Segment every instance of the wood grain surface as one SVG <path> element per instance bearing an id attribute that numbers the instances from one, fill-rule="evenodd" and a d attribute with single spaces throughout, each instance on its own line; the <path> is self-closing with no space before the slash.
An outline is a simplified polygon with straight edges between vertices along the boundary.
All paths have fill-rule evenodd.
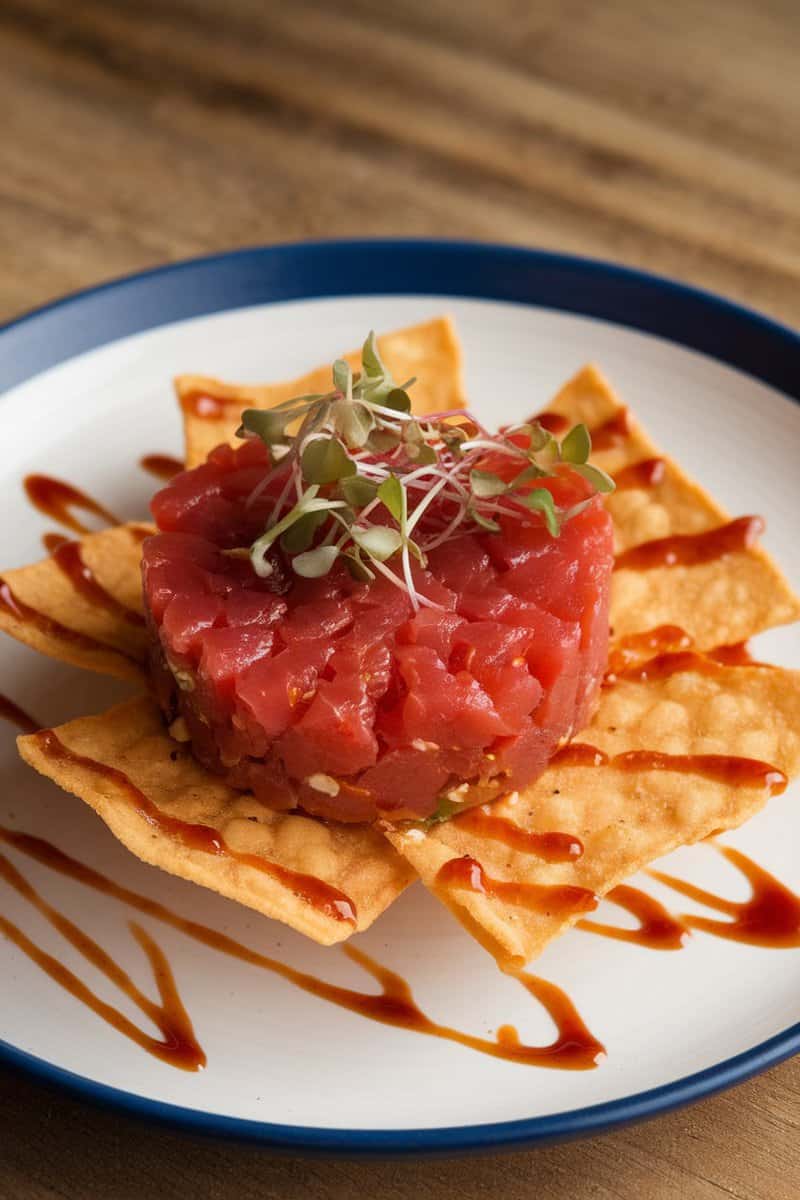
<path id="1" fill-rule="evenodd" d="M 322 236 L 439 235 L 485 238 L 576 251 L 646 266 L 723 292 L 800 325 L 800 7 L 795 0 L 427 0 L 326 2 L 322 0 L 0 0 L 0 319 L 110 276 L 199 253 L 252 243 Z M 379 1164 L 290 1160 L 253 1148 L 202 1141 L 86 1106 L 8 1071 L 0 1072 L 0 1200 L 89 1197 L 240 1200 L 268 1197 L 411 1197 L 466 1200 L 489 1193 L 542 1200 L 685 1199 L 795 1200 L 800 1192 L 800 1062 L 794 1062 L 693 1108 L 600 1139 L 501 1158 Z"/>

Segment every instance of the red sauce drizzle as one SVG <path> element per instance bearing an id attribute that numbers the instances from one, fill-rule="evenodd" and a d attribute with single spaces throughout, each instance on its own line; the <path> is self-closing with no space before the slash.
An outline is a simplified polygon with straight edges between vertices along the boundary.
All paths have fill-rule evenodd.
<path id="1" fill-rule="evenodd" d="M 730 847 L 718 847 L 720 853 L 742 873 L 750 883 L 752 891 L 749 900 L 742 902 L 731 901 L 666 873 L 654 870 L 648 872 L 652 877 L 681 894 L 728 915 L 730 920 L 717 920 L 701 916 L 685 915 L 681 918 L 689 928 L 741 943 L 777 949 L 800 948 L 800 897 L 740 851 Z"/>
<path id="2" fill-rule="evenodd" d="M 132 808 L 152 826 L 191 849 L 218 856 L 228 856 L 246 865 L 262 871 L 279 881 L 310 905 L 332 919 L 356 924 L 356 911 L 354 903 L 346 894 L 314 876 L 290 870 L 259 856 L 236 851 L 228 846 L 217 831 L 206 825 L 185 822 L 162 811 L 119 769 L 80 754 L 68 748 L 50 728 L 34 734 L 39 749 L 50 760 L 84 768 L 112 783 L 118 788 Z"/>
<path id="3" fill-rule="evenodd" d="M 147 957 L 159 992 L 160 1003 L 155 1003 L 142 993 L 129 976 L 97 942 L 46 901 L 5 856 L 0 855 L 0 877 L 21 896 L 94 967 L 121 991 L 162 1032 L 161 1040 L 150 1036 L 116 1008 L 104 1001 L 67 967 L 28 938 L 17 926 L 0 915 L 0 931 L 55 982 L 116 1030 L 153 1055 L 174 1067 L 195 1072 L 206 1065 L 206 1056 L 196 1039 L 189 1016 L 180 998 L 171 969 L 160 947 L 138 924 L 130 923 L 131 931 Z"/>
<path id="4" fill-rule="evenodd" d="M 663 905 L 643 891 L 627 884 L 622 884 L 612 889 L 604 898 L 633 915 L 639 923 L 635 929 L 629 929 L 592 920 L 583 919 L 578 924 L 578 928 L 612 939 L 626 941 L 652 950 L 669 951 L 682 949 L 690 933 L 683 921 L 673 916 Z"/>
<path id="5" fill-rule="evenodd" d="M 742 642 L 725 646 L 720 646 L 707 652 L 707 657 L 719 664 L 725 666 L 748 666 L 762 669 L 772 665 L 754 659 L 747 643 Z"/>
<path id="6" fill-rule="evenodd" d="M 771 665 L 754 660 L 746 642 L 718 647 L 700 653 L 692 650 L 693 640 L 681 627 L 667 625 L 626 637 L 609 654 L 609 668 L 604 681 L 604 686 L 611 686 L 619 679 L 633 679 L 639 681 L 665 678 L 679 672 L 692 670 L 708 674 L 718 674 L 722 668 L 747 666 L 765 668 Z"/>
<path id="7" fill-rule="evenodd" d="M 165 454 L 148 454 L 139 459 L 141 468 L 157 478 L 167 481 L 185 469 L 185 465 L 181 460 Z"/>
<path id="8" fill-rule="evenodd" d="M 0 695 L 0 720 L 4 720 L 16 726 L 25 733 L 34 733 L 41 728 L 42 723 L 38 722 L 13 701 L 4 695 Z"/>
<path id="9" fill-rule="evenodd" d="M 62 546 L 68 543 L 70 539 L 64 535 L 54 532 L 48 532 L 42 535 L 42 542 L 47 553 L 51 555 Z"/>
<path id="10" fill-rule="evenodd" d="M 609 761 L 608 755 L 596 747 L 587 743 L 571 742 L 562 747 L 554 756 L 552 760 L 553 765 L 562 766 L 587 766 L 596 767 L 607 765 Z"/>
<path id="11" fill-rule="evenodd" d="M 570 425 L 569 418 L 559 413 L 551 412 L 546 411 L 538 414 L 534 419 L 548 432 L 554 435 L 558 435 L 567 431 Z"/>
<path id="12" fill-rule="evenodd" d="M 480 863 L 468 854 L 445 862 L 437 873 L 436 884 L 443 889 L 458 888 L 479 893 L 510 904 L 557 916 L 592 911 L 597 907 L 598 899 L 589 889 L 568 885 L 546 885 L 500 881 L 489 876 Z"/>
<path id="13" fill-rule="evenodd" d="M 96 639 L 67 627 L 24 603 L 16 597 L 7 582 L 0 577 L 0 611 L 4 611 L 16 620 L 39 630 L 46 637 L 58 639 L 90 652 L 102 651 L 106 653 L 115 653 L 128 657 L 122 650 L 108 645 Z"/>
<path id="14" fill-rule="evenodd" d="M 720 675 L 730 664 L 722 663 L 708 655 L 689 650 L 685 651 L 664 653 L 637 665 L 620 671 L 613 677 L 614 681 L 623 679 L 644 682 L 662 680 L 676 674 L 688 671 L 709 675 Z"/>
<path id="15" fill-rule="evenodd" d="M 90 533 L 89 528 L 74 516 L 73 509 L 95 515 L 111 526 L 122 523 L 101 504 L 77 488 L 67 483 L 45 475 L 32 474 L 25 477 L 24 482 L 25 491 L 30 501 L 38 510 L 72 530 L 79 533 Z"/>
<path id="16" fill-rule="evenodd" d="M 608 678 L 610 682 L 615 676 L 631 666 L 658 654 L 691 649 L 694 640 L 680 627 L 672 625 L 662 625 L 649 630 L 627 636 L 611 649 L 609 657 Z"/>
<path id="17" fill-rule="evenodd" d="M 703 754 L 675 755 L 649 750 L 629 751 L 610 757 L 603 751 L 587 743 L 568 743 L 552 760 L 557 765 L 610 766 L 628 771 L 663 770 L 700 775 L 706 778 L 719 781 L 731 786 L 759 786 L 767 788 L 770 795 L 780 795 L 785 789 L 788 779 L 783 772 L 771 764 L 745 757 Z"/>
<path id="18" fill-rule="evenodd" d="M 665 479 L 666 465 L 664 458 L 654 457 L 627 466 L 615 472 L 614 477 L 617 492 L 635 489 L 648 489 L 659 485 Z"/>
<path id="19" fill-rule="evenodd" d="M 466 811 L 455 819 L 456 828 L 501 842 L 510 848 L 532 854 L 547 862 L 575 861 L 582 856 L 584 849 L 582 842 L 574 835 L 558 832 L 531 832 L 519 827 L 510 820 L 485 811 L 483 807 L 476 807 Z"/>
<path id="20" fill-rule="evenodd" d="M 591 431 L 592 447 L 594 451 L 603 451 L 617 447 L 625 441 L 630 433 L 631 429 L 629 412 L 627 408 L 622 408 L 619 412 Z"/>
<path id="21" fill-rule="evenodd" d="M 0 828 L 0 839 L 42 864 L 162 922 L 207 947 L 278 976 L 307 993 L 379 1023 L 400 1027 L 416 1033 L 442 1038 L 490 1056 L 526 1065 L 581 1070 L 595 1067 L 606 1051 L 590 1032 L 567 995 L 553 983 L 522 972 L 517 980 L 547 1011 L 557 1027 L 557 1036 L 551 1044 L 542 1047 L 522 1044 L 512 1026 L 505 1025 L 498 1030 L 496 1040 L 475 1036 L 431 1020 L 418 1006 L 406 981 L 352 946 L 343 951 L 380 985 L 380 993 L 365 993 L 329 983 L 262 954 L 209 927 L 181 917 L 158 902 L 126 888 L 72 858 L 48 842 L 35 836 Z"/>
<path id="22" fill-rule="evenodd" d="M 623 408 L 619 412 L 591 431 L 592 446 L 594 450 L 599 451 L 610 449 L 623 443 L 630 433 L 630 418 L 627 408 Z M 538 414 L 534 419 L 546 430 L 554 435 L 558 435 L 566 431 L 571 425 L 570 419 L 562 414 L 546 411 Z"/>
<path id="23" fill-rule="evenodd" d="M 765 787 L 771 795 L 780 795 L 787 786 L 787 777 L 781 770 L 765 762 L 745 757 L 703 754 L 685 755 L 671 755 L 648 750 L 627 752 L 615 756 L 611 761 L 613 766 L 626 770 L 664 770 L 691 773 L 735 787 L 740 786 Z"/>
<path id="24" fill-rule="evenodd" d="M 763 519 L 757 516 L 745 516 L 713 529 L 698 533 L 677 535 L 651 540 L 630 548 L 617 556 L 615 565 L 618 570 L 623 568 L 641 570 L 682 565 L 695 565 L 715 560 L 729 553 L 740 552 L 751 548 L 763 532 L 765 527 Z"/>
<path id="25" fill-rule="evenodd" d="M 92 604 L 108 611 L 129 623 L 141 626 L 145 623 L 142 615 L 128 608 L 117 600 L 113 595 L 100 585 L 91 569 L 83 559 L 80 542 L 65 540 L 51 553 L 53 560 L 81 596 Z"/>
<path id="26" fill-rule="evenodd" d="M 210 394 L 208 390 L 193 390 L 183 394 L 180 401 L 182 409 L 186 414 L 203 419 L 217 419 L 225 416 L 233 402 L 226 398 Z"/>

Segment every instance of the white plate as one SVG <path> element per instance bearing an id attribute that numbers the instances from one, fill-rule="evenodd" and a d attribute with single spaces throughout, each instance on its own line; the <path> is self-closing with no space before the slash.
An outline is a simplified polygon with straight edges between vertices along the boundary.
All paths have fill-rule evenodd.
<path id="1" fill-rule="evenodd" d="M 800 579 L 797 531 L 800 409 L 772 386 L 713 357 L 627 325 L 666 330 L 790 389 L 798 375 L 800 342 L 758 317 L 662 281 L 581 261 L 484 247 L 389 243 L 267 249 L 167 270 L 71 299 L 0 333 L 0 379 L 18 380 L 0 404 L 1 477 L 4 501 L 3 566 L 21 565 L 40 557 L 40 535 L 54 526 L 25 502 L 21 480 L 39 470 L 78 483 L 125 519 L 144 516 L 153 481 L 136 467 L 142 453 L 180 451 L 180 423 L 169 380 L 181 370 L 252 382 L 292 376 L 358 342 L 370 327 L 385 331 L 445 311 L 454 315 L 463 341 L 469 393 L 477 413 L 493 426 L 542 408 L 562 381 L 588 360 L 598 363 L 662 445 L 734 512 L 760 512 L 769 522 L 765 541 L 796 585 Z M 680 954 L 661 954 L 574 930 L 547 949 L 534 970 L 565 988 L 609 1055 L 596 1071 L 568 1072 L 528 1068 L 370 1021 L 307 995 L 271 975 L 220 955 L 145 917 L 168 957 L 209 1062 L 202 1074 L 185 1074 L 151 1058 L 62 991 L 8 941 L 0 940 L 1 1031 L 7 1058 L 101 1099 L 213 1130 L 299 1147 L 348 1151 L 448 1150 L 516 1144 L 602 1128 L 671 1107 L 742 1078 L 800 1047 L 800 953 L 741 946 L 698 933 Z M 124 884 L 304 971 L 359 988 L 369 983 L 338 950 L 325 949 L 210 893 L 148 868 L 128 854 L 86 807 L 36 776 L 17 759 L 11 727 L 0 729 L 3 781 L 0 821 L 40 834 Z M 553 1031 L 547 1016 L 470 938 L 419 884 L 411 888 L 356 944 L 408 978 L 423 1009 L 436 1019 L 484 1036 L 511 1022 L 526 1041 L 547 1043 Z M 94 711 L 127 693 L 124 686 L 47 661 L 5 637 L 0 644 L 2 690 L 49 724 Z M 153 988 L 146 963 L 127 926 L 132 912 L 10 851 L 9 856 L 44 893 L 112 953 L 146 991 Z M 727 840 L 797 889 L 800 788 L 795 785 Z M 141 1016 L 9 889 L 2 887 L 0 911 L 83 978 L 98 994 L 141 1022 Z M 707 845 L 670 855 L 666 869 L 736 899 L 747 895 L 742 878 Z M 758 640 L 760 655 L 800 667 L 798 632 L 784 629 Z M 417 277 L 422 294 L 323 295 L 334 292 L 411 292 Z M 673 907 L 676 897 L 648 880 L 647 889 Z"/>

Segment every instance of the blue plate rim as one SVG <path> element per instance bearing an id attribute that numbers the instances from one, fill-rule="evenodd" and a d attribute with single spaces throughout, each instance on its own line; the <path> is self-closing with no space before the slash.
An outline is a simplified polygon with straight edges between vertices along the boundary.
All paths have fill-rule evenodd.
<path id="1" fill-rule="evenodd" d="M 365 239 L 302 242 L 252 247 L 186 260 L 125 276 L 66 296 L 0 326 L 0 393 L 72 357 L 117 339 L 183 319 L 258 304 L 352 295 L 434 295 L 510 301 L 593 317 L 650 333 L 702 353 L 765 382 L 800 403 L 800 335 L 771 318 L 709 292 L 654 274 L 597 259 L 501 244 L 433 239 Z M 595 1134 L 671 1111 L 737 1084 L 800 1051 L 800 1022 L 750 1049 L 696 1073 L 634 1095 L 578 1109 L 506 1122 L 410 1130 L 333 1129 L 261 1122 L 172 1105 L 101 1084 L 0 1040 L 0 1061 L 93 1102 L 196 1132 L 310 1153 L 352 1155 L 451 1154 L 509 1149 Z M 380 261 L 380 279 L 375 279 L 374 261 Z"/>

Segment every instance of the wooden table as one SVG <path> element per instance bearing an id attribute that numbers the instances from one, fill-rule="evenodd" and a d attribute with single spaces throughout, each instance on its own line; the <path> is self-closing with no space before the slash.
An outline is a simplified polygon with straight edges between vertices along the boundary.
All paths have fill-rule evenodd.
<path id="1" fill-rule="evenodd" d="M 800 325 L 800 86 L 800 11 L 795 0 L 493 0 L 432 0 L 266 3 L 262 0 L 0 0 L 0 319 L 110 276 L 182 257 L 244 244 L 321 236 L 428 234 L 512 241 L 620 259 L 720 290 Z M 291 1161 L 251 1148 L 205 1142 L 99 1111 L 6 1072 L 0 1074 L 0 1199 L 160 1196 L 246 1200 L 270 1196 L 466 1199 L 492 1190 L 501 1196 L 605 1200 L 614 1197 L 792 1200 L 800 1193 L 800 1062 L 688 1110 L 602 1139 L 503 1158 L 463 1162 L 366 1164 Z"/>

